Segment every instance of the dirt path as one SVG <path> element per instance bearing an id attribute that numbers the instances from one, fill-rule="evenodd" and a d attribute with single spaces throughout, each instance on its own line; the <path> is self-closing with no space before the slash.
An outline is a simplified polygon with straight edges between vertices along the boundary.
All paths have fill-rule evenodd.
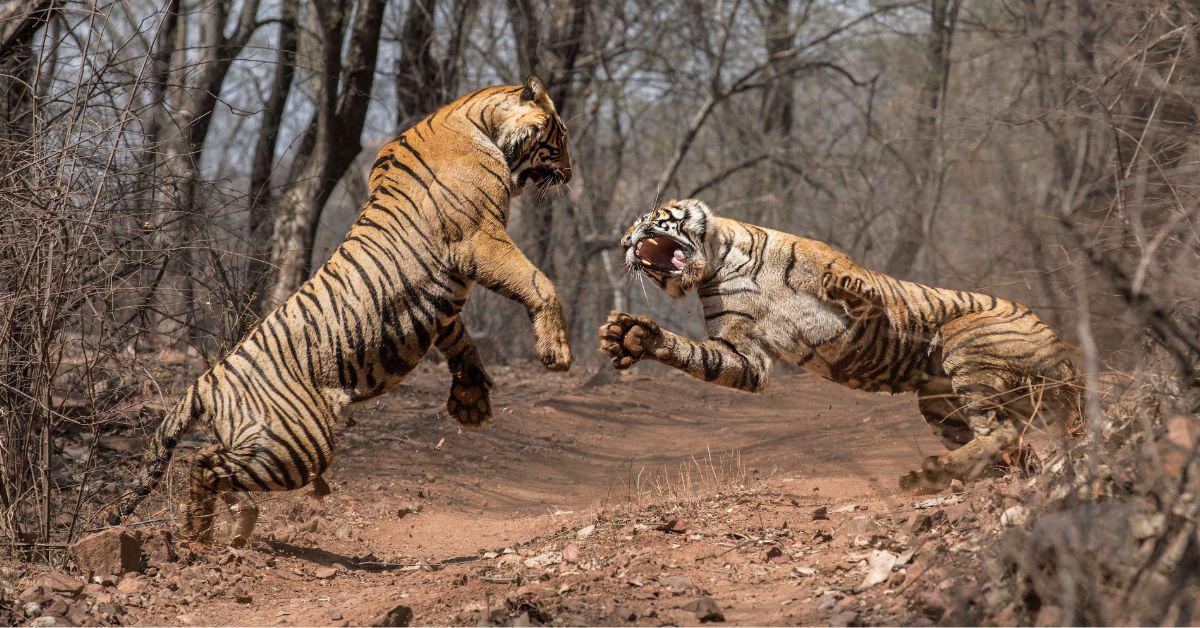
<path id="1" fill-rule="evenodd" d="M 535 623 L 689 623 L 719 619 L 738 624 L 916 622 L 925 617 L 893 595 L 922 540 L 908 530 L 914 497 L 896 495 L 896 478 L 942 447 L 919 418 L 914 398 L 857 393 L 804 375 L 778 375 L 763 395 L 744 394 L 707 385 L 665 369 L 639 368 L 623 376 L 550 375 L 527 368 L 494 368 L 496 418 L 487 428 L 465 432 L 439 416 L 448 380 L 439 365 L 426 365 L 398 391 L 353 412 L 355 425 L 343 428 L 339 455 L 326 478 L 334 492 L 319 502 L 305 491 L 264 497 L 256 544 L 244 550 L 215 549 L 166 566 L 134 584 L 123 598 L 128 622 L 141 624 L 366 625 L 397 604 L 410 607 L 418 624 Z M 874 560 L 900 559 L 881 584 L 861 588 Z M 941 515 L 926 528 L 955 520 Z"/>

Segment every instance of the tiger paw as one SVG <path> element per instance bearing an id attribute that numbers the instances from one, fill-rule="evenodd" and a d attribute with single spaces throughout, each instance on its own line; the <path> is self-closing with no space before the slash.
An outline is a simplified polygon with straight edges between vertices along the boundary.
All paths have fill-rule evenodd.
<path id="1" fill-rule="evenodd" d="M 572 362 L 571 350 L 567 336 L 565 322 L 559 310 L 552 314 L 534 317 L 534 326 L 536 340 L 535 349 L 545 368 L 552 371 L 564 371 L 568 370 Z"/>
<path id="2" fill-rule="evenodd" d="M 900 478 L 899 485 L 902 491 L 913 494 L 931 494 L 939 492 L 949 487 L 953 478 L 937 455 L 926 458 L 920 470 L 910 472 Z"/>
<path id="3" fill-rule="evenodd" d="M 652 351 L 661 335 L 661 331 L 658 325 L 647 317 L 634 317 L 623 312 L 613 311 L 606 322 L 598 331 L 600 339 L 599 349 L 612 360 L 613 365 L 618 369 L 626 369 Z"/>
<path id="4" fill-rule="evenodd" d="M 482 369 L 475 367 L 466 367 L 455 370 L 446 407 L 447 412 L 461 424 L 470 427 L 480 427 L 491 419 L 491 409 L 489 397 L 492 381 Z"/>

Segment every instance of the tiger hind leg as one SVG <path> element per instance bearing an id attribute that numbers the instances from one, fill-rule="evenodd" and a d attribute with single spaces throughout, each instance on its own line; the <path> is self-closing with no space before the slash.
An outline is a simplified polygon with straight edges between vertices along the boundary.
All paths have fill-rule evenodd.
<path id="1" fill-rule="evenodd" d="M 216 500 L 218 496 L 228 505 L 235 518 L 235 526 L 229 542 L 236 546 L 244 545 L 251 537 L 259 514 L 258 507 L 244 488 L 256 486 L 251 477 L 243 477 L 245 466 L 239 463 L 247 461 L 247 457 L 241 452 L 227 450 L 216 444 L 198 450 L 192 460 L 190 474 L 190 497 L 185 526 L 185 535 L 191 540 L 204 544 L 212 544 L 214 535 L 216 512 Z"/>
<path id="2" fill-rule="evenodd" d="M 229 540 L 230 545 L 234 547 L 240 547 L 248 543 L 251 537 L 259 515 L 259 510 L 255 502 L 248 492 L 226 492 L 222 496 L 235 518 L 235 526 Z"/>
<path id="3" fill-rule="evenodd" d="M 948 449 L 955 450 L 965 445 L 974 438 L 974 433 L 961 413 L 962 402 L 949 386 L 929 387 L 920 391 L 918 399 L 918 408 L 927 423 Z"/>
<path id="4" fill-rule="evenodd" d="M 1010 387 L 1005 372 L 986 368 L 963 368 L 951 378 L 952 393 L 935 395 L 923 395 L 919 403 L 923 414 L 952 451 L 926 458 L 919 471 L 910 472 L 899 481 L 902 489 L 923 492 L 936 492 L 948 487 L 952 480 L 971 481 L 998 463 L 1004 455 L 1017 446 L 1021 435 L 1016 419 L 1005 405 Z"/>

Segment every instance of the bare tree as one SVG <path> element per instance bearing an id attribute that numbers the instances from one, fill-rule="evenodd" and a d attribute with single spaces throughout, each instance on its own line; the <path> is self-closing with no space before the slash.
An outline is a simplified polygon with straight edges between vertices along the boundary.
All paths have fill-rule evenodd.
<path id="1" fill-rule="evenodd" d="M 269 300 L 263 304 L 264 311 L 282 302 L 298 288 L 310 272 L 316 232 L 326 203 L 334 187 L 361 150 L 361 136 L 373 83 L 385 1 L 381 0 L 358 0 L 353 7 L 353 21 L 349 3 L 316 2 L 311 6 L 312 26 L 320 34 L 321 66 L 317 71 L 315 113 L 300 143 L 299 158 L 292 166 L 291 184 L 280 198 L 271 239 L 271 258 L 276 274 Z M 349 43 L 343 58 L 341 41 L 348 36 Z"/>

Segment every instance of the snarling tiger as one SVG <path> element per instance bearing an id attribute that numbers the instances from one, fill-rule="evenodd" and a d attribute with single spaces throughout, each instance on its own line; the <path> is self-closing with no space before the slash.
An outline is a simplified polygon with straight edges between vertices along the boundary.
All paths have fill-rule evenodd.
<path id="1" fill-rule="evenodd" d="M 868 270 L 824 243 L 716 216 L 698 200 L 672 200 L 640 218 L 621 239 L 629 271 L 642 273 L 674 298 L 698 291 L 709 337 L 700 342 L 663 330 L 651 319 L 614 311 L 599 329 L 601 351 L 621 370 L 642 359 L 653 359 L 704 380 L 747 391 L 763 390 L 773 360 L 784 360 L 834 382 L 863 391 L 917 392 L 920 413 L 951 451 L 925 459 L 921 469 L 900 478 L 903 489 L 938 490 L 954 479 L 974 479 L 1004 455 L 1022 453 L 1018 445 L 1023 429 L 1035 422 L 1063 426 L 1078 409 L 1077 374 L 1067 345 L 1025 306 L 988 295 L 924 286 Z"/>
<path id="2" fill-rule="evenodd" d="M 528 184 L 546 188 L 571 179 L 567 133 L 542 82 L 532 75 L 524 85 L 488 87 L 465 95 L 416 124 L 380 150 L 369 177 L 369 197 L 342 244 L 295 294 L 270 314 L 225 357 L 190 386 L 157 429 L 131 493 L 119 503 L 110 524 L 129 514 L 161 479 L 174 448 L 190 425 L 202 419 L 217 442 L 197 452 L 191 463 L 186 533 L 200 542 L 212 542 L 215 500 L 220 495 L 237 515 L 233 544 L 249 539 L 259 512 L 247 492 L 297 489 L 319 478 L 329 466 L 334 447 L 333 424 L 344 406 L 378 396 L 397 385 L 433 345 L 446 357 L 453 379 L 446 410 L 462 424 L 479 425 L 491 418 L 490 380 L 459 313 L 476 282 L 525 306 L 532 321 L 536 352 L 547 369 L 566 370 L 572 361 L 561 305 L 553 285 L 516 246 L 506 231 L 511 198 Z"/>

